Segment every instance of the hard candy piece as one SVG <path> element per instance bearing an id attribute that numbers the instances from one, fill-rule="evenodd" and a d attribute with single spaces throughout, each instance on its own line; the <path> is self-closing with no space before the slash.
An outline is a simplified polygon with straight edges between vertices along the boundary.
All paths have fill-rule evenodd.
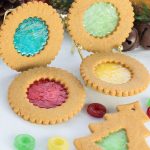
<path id="1" fill-rule="evenodd" d="M 25 134 L 21 134 L 21 135 L 16 136 L 14 143 L 14 144 L 16 148 L 16 150 L 34 150 L 35 146 L 35 139 L 30 135 Z"/>
<path id="2" fill-rule="evenodd" d="M 49 138 L 48 145 L 48 150 L 69 150 L 69 145 L 67 140 L 61 137 L 54 137 L 50 139 Z"/>
<path id="3" fill-rule="evenodd" d="M 147 111 L 147 115 L 150 119 L 150 107 L 148 107 Z"/>
<path id="4" fill-rule="evenodd" d="M 88 114 L 94 117 L 99 118 L 103 118 L 103 117 L 106 113 L 107 109 L 106 111 L 105 105 L 104 107 L 102 104 L 97 103 L 93 103 L 89 105 L 87 109 Z"/>
<path id="5" fill-rule="evenodd" d="M 150 97 L 147 101 L 147 106 L 150 107 Z"/>

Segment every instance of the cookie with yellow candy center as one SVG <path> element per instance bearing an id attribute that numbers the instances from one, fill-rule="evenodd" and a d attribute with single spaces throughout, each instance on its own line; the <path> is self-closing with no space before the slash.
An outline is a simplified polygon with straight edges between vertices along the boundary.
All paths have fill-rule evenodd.
<path id="1" fill-rule="evenodd" d="M 118 47 L 122 48 L 120 45 L 125 41 L 132 29 L 134 20 L 134 14 L 132 5 L 129 0 L 93 0 L 85 1 L 87 0 L 75 0 L 69 12 L 68 19 L 68 29 L 71 36 L 76 44 L 81 48 L 91 52 L 94 52 L 95 54 L 89 56 L 82 61 L 80 68 L 81 75 L 86 85 L 87 85 L 98 91 L 109 95 L 118 96 L 129 96 L 134 95 L 141 92 L 148 86 L 149 82 L 149 73 L 142 64 L 137 61 L 133 58 L 117 53 L 112 51 Z M 139 71 L 139 68 L 136 67 L 139 66 L 142 71 Z"/>
<path id="2" fill-rule="evenodd" d="M 133 58 L 130 57 L 119 53 L 98 53 L 100 54 L 95 54 L 91 55 L 83 60 L 81 65 L 80 68 L 81 75 L 87 86 L 91 87 L 96 90 L 103 93 L 114 96 L 131 96 L 137 94 L 141 92 L 147 88 L 149 84 L 149 73 L 143 64 L 142 64 Z"/>

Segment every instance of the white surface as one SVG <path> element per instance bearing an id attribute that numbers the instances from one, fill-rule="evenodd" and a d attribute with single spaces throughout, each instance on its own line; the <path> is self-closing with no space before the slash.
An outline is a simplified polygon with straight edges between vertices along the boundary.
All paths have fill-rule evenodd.
<path id="1" fill-rule="evenodd" d="M 47 150 L 47 141 L 49 137 L 57 136 L 58 135 L 64 137 L 68 139 L 70 143 L 70 150 L 74 150 L 75 148 L 73 145 L 73 140 L 76 138 L 89 135 L 90 133 L 88 128 L 88 124 L 92 122 L 98 122 L 102 120 L 98 119 L 95 119 L 87 115 L 85 108 L 76 116 L 68 122 L 57 125 L 48 125 L 48 126 L 32 124 L 29 122 L 25 121 L 21 118 L 16 115 L 11 109 L 8 103 L 7 98 L 7 94 L 8 88 L 11 82 L 15 77 L 18 73 L 12 70 L 0 61 L 0 150 L 14 150 L 13 145 L 13 139 L 17 134 L 26 133 L 33 135 L 36 139 L 37 143 L 36 150 Z M 104 95 L 96 92 L 91 89 L 86 88 L 87 97 L 86 99 L 86 103 L 93 102 L 98 102 L 104 104 L 110 112 L 115 112 L 115 105 L 120 104 L 127 103 L 132 101 L 139 100 L 142 102 L 142 106 L 145 111 L 146 109 L 146 102 L 147 98 L 150 98 L 150 87 L 141 94 L 131 97 L 121 98 L 109 96 Z M 53 66 L 63 68 L 74 74 L 76 77 L 82 81 L 80 75 L 79 68 L 81 60 L 77 52 L 75 52 L 73 56 L 70 51 L 72 46 L 70 38 L 65 34 L 65 39 L 63 44 L 62 49 L 59 54 L 50 66 Z M 144 64 L 150 72 L 150 51 L 139 49 L 128 53 L 130 55 L 134 57 Z M 87 56 L 87 51 L 83 53 Z M 150 128 L 150 124 L 146 126 Z M 67 108 L 70 109 L 72 108 Z"/>

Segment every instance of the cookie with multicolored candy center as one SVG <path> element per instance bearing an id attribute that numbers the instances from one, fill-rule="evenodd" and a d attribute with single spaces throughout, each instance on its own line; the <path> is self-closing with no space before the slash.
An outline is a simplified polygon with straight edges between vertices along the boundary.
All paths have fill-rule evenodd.
<path id="1" fill-rule="evenodd" d="M 80 67 L 81 76 L 85 82 L 85 84 L 98 91 L 109 95 L 116 96 L 131 96 L 137 94 L 141 92 L 147 88 L 149 84 L 149 74 L 145 67 L 138 62 L 134 59 L 124 55 L 117 53 L 113 51 L 115 48 L 122 49 L 121 45 L 129 35 L 133 26 L 134 18 L 134 14 L 132 5 L 129 0 L 87 0 L 75 0 L 71 7 L 69 11 L 68 18 L 68 30 L 72 38 L 79 49 L 84 49 L 91 52 L 96 53 L 83 59 L 82 63 Z"/>

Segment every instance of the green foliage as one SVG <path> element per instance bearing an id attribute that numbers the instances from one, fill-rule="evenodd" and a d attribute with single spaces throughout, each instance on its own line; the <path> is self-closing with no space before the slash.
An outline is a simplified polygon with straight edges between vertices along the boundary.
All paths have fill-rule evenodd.
<path id="1" fill-rule="evenodd" d="M 136 9 L 135 13 L 135 17 L 136 21 L 141 22 L 150 22 L 150 9 L 147 5 L 143 4 L 140 6 L 136 6 L 135 11 Z"/>
<path id="2" fill-rule="evenodd" d="M 69 8 L 70 8 L 71 4 L 72 4 L 73 0 L 49 0 L 49 2 L 51 5 L 62 13 L 67 13 Z"/>

